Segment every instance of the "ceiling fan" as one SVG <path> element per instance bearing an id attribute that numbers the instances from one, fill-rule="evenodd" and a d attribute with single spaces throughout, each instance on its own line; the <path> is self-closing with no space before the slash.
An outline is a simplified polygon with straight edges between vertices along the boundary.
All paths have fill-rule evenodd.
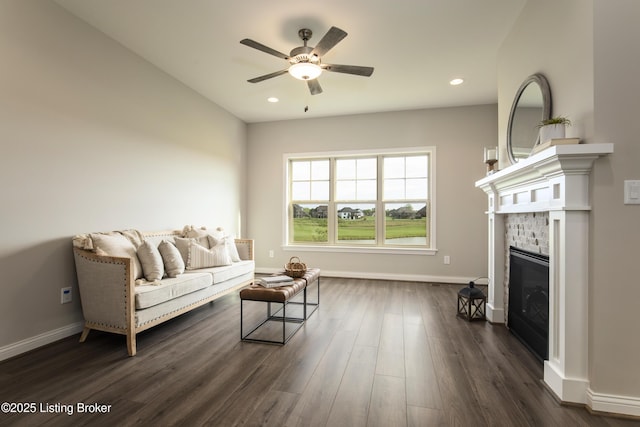
<path id="1" fill-rule="evenodd" d="M 334 26 L 325 34 L 315 47 L 306 46 L 313 32 L 309 29 L 299 29 L 298 34 L 303 41 L 304 45 L 292 49 L 289 55 L 283 53 L 250 39 L 242 39 L 240 43 L 288 61 L 290 65 L 285 69 L 247 80 L 251 83 L 256 83 L 288 73 L 297 79 L 306 81 L 312 95 L 322 94 L 322 89 L 317 79 L 323 70 L 328 71 L 370 77 L 375 69 L 371 67 L 349 65 L 327 64 L 322 63 L 321 58 L 348 34 L 344 31 Z"/>

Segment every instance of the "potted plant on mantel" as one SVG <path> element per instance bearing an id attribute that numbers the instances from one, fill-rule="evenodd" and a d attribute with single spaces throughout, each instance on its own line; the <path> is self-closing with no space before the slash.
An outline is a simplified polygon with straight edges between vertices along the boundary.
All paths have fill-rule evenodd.
<path id="1" fill-rule="evenodd" d="M 543 120 L 538 124 L 539 132 L 539 140 L 532 150 L 531 154 L 535 154 L 549 147 L 557 145 L 574 144 L 580 144 L 580 138 L 565 138 L 566 127 L 571 125 L 571 121 L 567 118 L 562 116 L 557 116 L 549 119 Z"/>
<path id="2" fill-rule="evenodd" d="M 538 124 L 539 132 L 539 143 L 542 144 L 553 139 L 560 139 L 565 138 L 566 132 L 566 127 L 571 126 L 571 122 L 568 118 L 561 116 L 556 116 L 542 121 Z"/>

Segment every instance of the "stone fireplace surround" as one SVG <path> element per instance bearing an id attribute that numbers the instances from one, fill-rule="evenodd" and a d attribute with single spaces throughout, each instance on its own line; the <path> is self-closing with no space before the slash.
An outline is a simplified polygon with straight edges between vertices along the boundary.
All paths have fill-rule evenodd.
<path id="1" fill-rule="evenodd" d="M 589 315 L 588 311 L 589 229 L 590 204 L 589 177 L 595 159 L 613 152 L 613 144 L 576 144 L 551 147 L 476 182 L 476 186 L 488 195 L 488 270 L 489 282 L 486 312 L 489 321 L 495 323 L 505 323 L 505 265 L 508 248 L 505 244 L 507 214 L 548 213 L 549 297 L 549 359 L 544 361 L 544 381 L 562 402 L 587 404 L 589 388 L 588 355 L 588 335 Z"/>
<path id="2" fill-rule="evenodd" d="M 548 256 L 549 252 L 548 227 L 549 225 L 549 212 L 529 212 L 525 213 L 511 213 L 504 215 L 505 240 L 504 281 L 504 311 L 505 315 L 504 322 L 508 324 L 508 309 L 510 276 L 509 271 L 509 246 L 513 246 L 520 249 Z"/>

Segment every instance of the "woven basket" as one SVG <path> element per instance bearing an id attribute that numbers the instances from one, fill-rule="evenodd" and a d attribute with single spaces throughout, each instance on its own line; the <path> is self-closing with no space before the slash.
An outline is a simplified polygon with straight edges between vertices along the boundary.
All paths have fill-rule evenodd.
<path id="1" fill-rule="evenodd" d="M 300 259 L 294 256 L 295 257 L 291 257 L 288 263 L 284 265 L 285 274 L 293 278 L 300 278 L 304 276 L 307 270 L 306 264 L 302 263 Z"/>

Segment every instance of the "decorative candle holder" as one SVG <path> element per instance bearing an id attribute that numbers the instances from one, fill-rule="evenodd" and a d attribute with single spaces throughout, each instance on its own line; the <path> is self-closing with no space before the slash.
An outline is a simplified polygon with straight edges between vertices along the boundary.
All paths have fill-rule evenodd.
<path id="1" fill-rule="evenodd" d="M 498 161 L 498 147 L 484 147 L 484 161 L 487 165 L 487 176 L 496 172 L 495 165 Z"/>

